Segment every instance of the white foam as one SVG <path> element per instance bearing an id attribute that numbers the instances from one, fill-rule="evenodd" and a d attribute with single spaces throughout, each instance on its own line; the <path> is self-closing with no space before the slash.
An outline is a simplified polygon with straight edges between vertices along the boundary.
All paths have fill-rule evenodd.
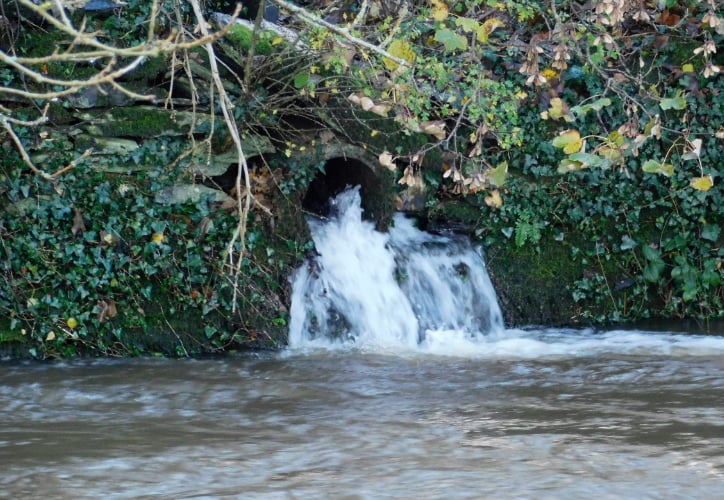
<path id="1" fill-rule="evenodd" d="M 598 332 L 591 330 L 551 329 L 526 330 L 504 329 L 501 312 L 481 256 L 464 237 L 435 235 L 419 231 L 410 220 L 398 215 L 389 233 L 379 233 L 370 222 L 362 221 L 359 191 L 356 187 L 343 193 L 332 202 L 335 212 L 329 221 L 311 220 L 310 225 L 318 256 L 304 264 L 294 276 L 289 339 L 290 350 L 294 352 L 322 350 L 353 349 L 383 353 L 491 358 L 583 357 L 607 354 L 626 355 L 703 356 L 724 354 L 724 337 L 620 330 Z"/>

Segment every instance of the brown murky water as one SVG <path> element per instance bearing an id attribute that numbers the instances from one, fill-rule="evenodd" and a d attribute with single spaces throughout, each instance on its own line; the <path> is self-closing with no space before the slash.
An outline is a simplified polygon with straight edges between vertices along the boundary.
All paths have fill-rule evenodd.
<path id="1" fill-rule="evenodd" d="M 412 354 L 398 356 L 350 351 L 194 360 L 139 359 L 44 363 L 0 364 L 0 497 L 5 498 L 394 498 L 720 498 L 724 489 L 724 348 L 698 348 L 651 354 L 616 348 L 590 352 L 521 357 L 508 353 L 471 357 Z"/>

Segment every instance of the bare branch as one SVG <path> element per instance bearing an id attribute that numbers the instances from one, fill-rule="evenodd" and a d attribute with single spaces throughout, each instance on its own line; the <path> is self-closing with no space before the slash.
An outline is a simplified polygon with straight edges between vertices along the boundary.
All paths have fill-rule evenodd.
<path id="1" fill-rule="evenodd" d="M 378 46 L 356 37 L 349 32 L 349 30 L 328 22 L 311 13 L 305 9 L 290 3 L 285 0 L 271 0 L 275 3 L 296 15 L 302 20 L 311 25 L 324 28 L 342 37 L 356 45 L 362 47 L 383 57 L 398 63 L 400 66 L 408 68 L 411 66 L 410 62 L 391 54 Z"/>

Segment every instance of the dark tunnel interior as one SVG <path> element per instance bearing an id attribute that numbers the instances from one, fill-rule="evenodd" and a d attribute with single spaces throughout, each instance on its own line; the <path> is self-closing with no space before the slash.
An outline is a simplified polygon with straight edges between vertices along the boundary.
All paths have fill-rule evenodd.
<path id="1" fill-rule="evenodd" d="M 329 200 L 349 187 L 353 187 L 359 185 L 363 211 L 363 219 L 375 222 L 378 226 L 383 224 L 388 214 L 383 213 L 389 203 L 385 203 L 385 193 L 381 180 L 373 169 L 362 161 L 340 157 L 328 159 L 322 172 L 318 174 L 310 184 L 303 199 L 302 205 L 304 209 L 314 214 L 326 217 L 330 212 L 330 205 Z"/>

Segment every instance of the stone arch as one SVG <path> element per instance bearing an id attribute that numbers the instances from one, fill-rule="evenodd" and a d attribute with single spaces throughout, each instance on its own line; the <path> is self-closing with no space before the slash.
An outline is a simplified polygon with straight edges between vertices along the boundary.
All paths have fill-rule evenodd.
<path id="1" fill-rule="evenodd" d="M 302 206 L 304 210 L 322 216 L 328 216 L 330 208 L 329 200 L 349 187 L 360 186 L 360 191 L 364 219 L 374 222 L 379 229 L 385 229 L 388 225 L 394 210 L 394 196 L 391 176 L 382 168 L 377 166 L 374 158 L 364 150 L 360 152 L 352 149 L 348 146 L 342 151 L 329 151 L 325 157 L 323 167 L 310 183 L 302 199 Z"/>

